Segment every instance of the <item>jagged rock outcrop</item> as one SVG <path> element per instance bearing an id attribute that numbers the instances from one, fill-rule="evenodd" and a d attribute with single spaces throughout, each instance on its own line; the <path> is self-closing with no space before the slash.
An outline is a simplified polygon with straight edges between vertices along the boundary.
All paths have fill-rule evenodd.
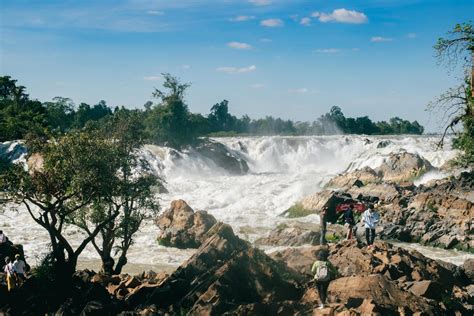
<path id="1" fill-rule="evenodd" d="M 347 241 L 327 246 L 317 246 L 288 249 L 270 254 L 272 258 L 286 262 L 290 268 L 303 274 L 310 278 L 309 267 L 316 259 L 319 252 L 323 250 L 329 251 L 329 259 L 338 270 L 339 277 L 330 283 L 328 294 L 330 309 L 334 312 L 377 313 L 384 315 L 412 314 L 413 313 L 440 314 L 452 313 L 456 310 L 460 313 L 469 313 L 474 307 L 469 300 L 470 281 L 466 276 L 463 269 L 450 264 L 429 259 L 415 251 L 408 251 L 384 242 L 376 242 L 375 247 L 371 249 L 363 248 L 353 241 Z M 306 291 L 299 303 L 304 306 L 311 302 L 318 301 L 318 297 L 313 287 L 309 287 Z"/>
<path id="2" fill-rule="evenodd" d="M 159 310 L 174 313 L 185 310 L 192 314 L 220 314 L 234 310 L 240 305 L 262 302 L 273 301 L 297 300 L 302 292 L 297 285 L 298 275 L 292 272 L 282 263 L 275 261 L 259 250 L 252 247 L 246 242 L 235 236 L 231 227 L 225 224 L 217 223 L 208 233 L 209 238 L 203 243 L 196 253 L 158 286 L 138 289 L 127 296 L 126 302 L 131 310 L 143 310 L 152 305 Z"/>
<path id="3" fill-rule="evenodd" d="M 352 198 L 350 194 L 343 192 L 331 190 L 325 190 L 308 196 L 299 202 L 298 205 L 305 210 L 308 210 L 309 213 L 319 213 L 326 205 L 329 209 L 327 220 L 332 223 L 336 221 L 338 216 L 335 210 L 336 205 L 343 203 L 351 203 L 356 201 Z M 291 208 L 283 213 L 281 214 L 284 216 L 288 216 Z"/>
<path id="4" fill-rule="evenodd" d="M 198 153 L 214 162 L 217 166 L 224 169 L 233 174 L 246 174 L 249 170 L 247 162 L 235 152 L 228 148 L 223 144 L 215 141 L 209 140 L 205 140 L 193 148 L 198 152 Z"/>
<path id="5" fill-rule="evenodd" d="M 205 239 L 208 231 L 217 221 L 213 216 L 204 211 L 199 211 L 195 212 L 184 200 L 176 200 L 171 202 L 170 209 L 167 210 L 155 219 L 155 224 L 159 227 L 160 232 L 157 238 L 158 242 L 163 245 L 179 248 L 198 248 Z"/>
<path id="6" fill-rule="evenodd" d="M 259 238 L 255 241 L 255 245 L 259 246 L 263 245 L 268 246 L 286 246 L 288 247 L 306 245 L 315 245 L 319 244 L 320 238 L 320 232 L 318 229 L 317 231 L 308 229 L 295 225 L 288 226 L 286 225 L 281 225 L 270 232 L 267 236 Z"/>
<path id="7" fill-rule="evenodd" d="M 417 178 L 428 171 L 433 170 L 434 168 L 429 161 L 417 154 L 405 152 L 401 152 L 399 153 L 393 153 L 388 156 L 379 167 L 375 168 L 366 167 L 350 172 L 345 172 L 330 180 L 327 184 L 328 187 L 338 188 L 347 190 L 354 186 L 360 187 L 372 183 L 397 183 L 412 182 Z"/>

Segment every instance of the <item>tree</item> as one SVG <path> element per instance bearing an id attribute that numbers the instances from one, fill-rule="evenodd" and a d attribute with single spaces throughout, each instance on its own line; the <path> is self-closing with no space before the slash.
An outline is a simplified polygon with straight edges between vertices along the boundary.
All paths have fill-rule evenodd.
<path id="1" fill-rule="evenodd" d="M 78 247 L 74 248 L 64 231 L 65 226 L 80 212 L 84 212 L 96 197 L 109 196 L 115 182 L 114 177 L 117 169 L 114 160 L 115 153 L 111 142 L 100 138 L 93 134 L 80 131 L 68 134 L 48 141 L 37 137 L 28 140 L 27 145 L 29 152 L 29 168 L 27 172 L 22 165 L 11 165 L 0 177 L 0 191 L 5 194 L 8 200 L 23 204 L 34 221 L 45 229 L 49 235 L 55 265 L 58 275 L 68 278 L 74 272 L 78 258 L 88 243 L 92 241 L 102 228 L 119 215 L 117 211 L 99 222 L 88 237 L 81 241 Z"/>
<path id="2" fill-rule="evenodd" d="M 74 109 L 75 105 L 71 99 L 62 97 L 56 97 L 50 102 L 46 102 L 43 104 L 46 109 L 46 114 L 48 123 L 48 127 L 54 131 L 57 131 L 63 133 L 70 129 L 74 119 L 75 110 Z"/>
<path id="3" fill-rule="evenodd" d="M 164 91 L 156 89 L 152 95 L 161 102 L 149 111 L 147 119 L 147 124 L 148 130 L 154 142 L 160 144 L 172 147 L 179 148 L 194 142 L 198 135 L 189 123 L 190 115 L 188 108 L 184 100 L 184 95 L 186 90 L 191 84 L 181 84 L 177 78 L 169 74 L 165 73 L 163 76 L 165 80 L 163 86 L 166 90 Z"/>
<path id="4" fill-rule="evenodd" d="M 2 76 L 0 79 L 0 141 L 5 141 L 9 140 L 22 139 L 29 133 L 43 134 L 46 126 L 46 120 L 45 109 L 40 101 L 30 100 L 25 87 L 16 84 L 17 80 L 13 80 L 10 76 Z"/>
<path id="5" fill-rule="evenodd" d="M 108 274 L 120 274 L 123 267 L 127 262 L 127 253 L 134 240 L 134 235 L 139 229 L 143 221 L 156 213 L 159 209 L 156 194 L 153 190 L 157 187 L 161 179 L 151 173 L 149 163 L 141 156 L 139 151 L 145 140 L 141 112 L 122 109 L 116 112 L 113 117 L 101 122 L 95 126 L 104 139 L 113 140 L 114 153 L 113 164 L 118 167 L 113 178 L 113 188 L 104 195 L 96 196 L 91 205 L 76 214 L 72 219 L 72 223 L 84 230 L 91 239 L 92 244 L 101 258 L 102 262 L 102 272 Z M 100 241 L 94 234 L 94 228 L 100 226 Z M 100 224 L 112 217 L 104 226 Z M 118 256 L 118 261 L 114 260 L 114 254 Z"/>
<path id="6" fill-rule="evenodd" d="M 474 100 L 472 92 L 472 80 L 474 52 L 474 30 L 473 26 L 470 22 L 456 25 L 453 30 L 449 32 L 447 38 L 439 38 L 434 47 L 436 56 L 440 63 L 444 63 L 451 69 L 455 69 L 461 61 L 463 80 L 459 86 L 450 89 L 428 105 L 428 108 L 433 111 L 440 110 L 444 113 L 444 119 L 446 126 L 439 145 L 442 146 L 447 132 L 451 130 L 456 136 L 453 142 L 454 147 L 463 151 L 463 154 L 459 157 L 458 162 L 465 165 L 474 163 Z M 462 128 L 461 132 L 456 132 L 455 127 L 461 124 Z"/>

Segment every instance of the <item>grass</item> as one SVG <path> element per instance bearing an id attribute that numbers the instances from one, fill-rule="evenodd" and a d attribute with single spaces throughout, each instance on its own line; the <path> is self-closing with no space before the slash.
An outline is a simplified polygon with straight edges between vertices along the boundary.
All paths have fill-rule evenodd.
<path id="1" fill-rule="evenodd" d="M 283 213 L 285 215 L 289 218 L 294 218 L 307 216 L 315 213 L 314 211 L 306 209 L 299 203 L 296 204 L 292 206 Z"/>

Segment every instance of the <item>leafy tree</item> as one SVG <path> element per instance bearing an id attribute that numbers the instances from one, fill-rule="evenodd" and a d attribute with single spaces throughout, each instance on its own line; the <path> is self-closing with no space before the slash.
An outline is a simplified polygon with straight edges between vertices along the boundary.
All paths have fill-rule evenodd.
<path id="1" fill-rule="evenodd" d="M 92 244 L 102 259 L 102 272 L 108 274 L 120 274 L 123 267 L 127 262 L 127 253 L 134 240 L 134 235 L 139 229 L 143 221 L 156 213 L 159 208 L 154 189 L 161 179 L 151 173 L 149 163 L 141 157 L 139 151 L 144 142 L 145 136 L 141 112 L 122 109 L 116 112 L 113 117 L 101 122 L 95 127 L 103 138 L 113 140 L 113 147 L 114 151 L 113 164 L 118 167 L 113 178 L 113 188 L 104 195 L 95 197 L 92 204 L 75 215 L 72 219 L 72 223 L 84 230 L 91 239 Z M 94 234 L 94 227 L 100 227 L 99 241 Z M 105 220 L 113 218 L 104 225 L 101 225 Z M 114 254 L 118 255 L 117 263 L 114 258 Z"/>
<path id="2" fill-rule="evenodd" d="M 177 78 L 169 74 L 163 74 L 165 81 L 163 85 L 165 91 L 155 89 L 153 96 L 161 102 L 151 109 L 147 119 L 148 130 L 154 142 L 172 147 L 179 148 L 194 142 L 198 135 L 196 131 L 192 127 L 190 123 L 190 114 L 187 106 L 184 100 L 184 96 L 186 89 L 191 85 L 187 84 L 181 84 Z"/>
<path id="3" fill-rule="evenodd" d="M 81 103 L 78 108 L 75 114 L 73 127 L 77 128 L 82 128 L 90 121 L 97 121 L 107 116 L 112 115 L 112 110 L 109 108 L 104 100 L 101 100 L 100 102 L 92 107 L 85 103 Z"/>
<path id="4" fill-rule="evenodd" d="M 70 129 L 74 119 L 75 112 L 74 108 L 75 106 L 72 100 L 68 98 L 60 97 L 55 97 L 51 102 L 47 102 L 43 103 L 46 109 L 46 115 L 48 123 L 48 127 L 54 131 L 57 131 L 63 133 Z"/>
<path id="5" fill-rule="evenodd" d="M 115 213 L 98 223 L 89 236 L 82 241 L 78 247 L 74 248 L 64 230 L 66 226 L 76 214 L 85 210 L 98 196 L 109 196 L 115 182 L 114 178 L 117 169 L 114 163 L 115 152 L 111 142 L 97 137 L 93 133 L 75 132 L 48 141 L 35 137 L 27 140 L 27 145 L 29 149 L 29 170 L 25 171 L 22 165 L 13 165 L 0 175 L 0 189 L 9 200 L 23 204 L 34 221 L 41 226 L 48 232 L 52 249 L 52 255 L 57 269 L 57 273 L 65 277 L 71 276 L 75 269 L 79 256 L 88 243 L 92 241 L 102 228 L 120 214 Z"/>
<path id="6" fill-rule="evenodd" d="M 472 63 L 474 58 L 474 28 L 471 22 L 456 25 L 453 30 L 449 32 L 447 38 L 439 38 L 434 47 L 436 56 L 441 63 L 445 63 L 450 69 L 455 69 L 460 61 L 464 79 L 458 87 L 451 88 L 428 105 L 429 109 L 434 110 L 441 110 L 444 114 L 446 125 L 440 144 L 442 147 L 445 136 L 449 130 L 457 134 L 453 143 L 455 148 L 462 149 L 463 153 L 459 158 L 459 162 L 465 165 L 474 163 L 474 97 L 472 89 L 474 66 Z M 454 128 L 459 125 L 463 125 L 461 132 L 457 132 Z"/>
<path id="7" fill-rule="evenodd" d="M 39 134 L 43 133 L 46 126 L 46 120 L 45 109 L 39 101 L 30 100 L 25 87 L 16 85 L 17 80 L 13 80 L 10 76 L 2 76 L 0 79 L 0 141 L 19 139 L 23 139 L 27 134 L 31 132 Z"/>

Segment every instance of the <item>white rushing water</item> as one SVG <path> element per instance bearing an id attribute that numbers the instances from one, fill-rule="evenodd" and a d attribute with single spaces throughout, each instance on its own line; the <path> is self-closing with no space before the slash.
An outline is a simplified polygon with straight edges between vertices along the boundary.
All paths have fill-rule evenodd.
<path id="1" fill-rule="evenodd" d="M 162 208 L 167 208 L 173 199 L 184 199 L 194 210 L 206 210 L 218 219 L 231 225 L 239 236 L 251 241 L 267 233 L 278 224 L 288 220 L 278 216 L 297 201 L 309 194 L 319 191 L 330 178 L 346 170 L 354 170 L 365 166 L 378 167 L 390 153 L 404 151 L 419 154 L 431 162 L 435 167 L 439 167 L 456 155 L 455 151 L 448 148 L 437 150 L 436 145 L 438 138 L 422 136 L 375 137 L 361 136 L 309 136 L 307 137 L 242 137 L 213 139 L 228 147 L 237 155 L 247 161 L 250 169 L 246 175 L 232 175 L 209 160 L 192 152 L 181 153 L 179 159 L 173 150 L 154 146 L 147 146 L 145 156 L 156 170 L 167 180 L 165 185 L 169 192 L 160 196 Z M 162 247 L 156 244 L 157 227 L 151 222 L 147 222 L 137 235 L 135 244 L 130 251 L 129 262 L 156 268 L 176 267 L 192 254 L 194 250 L 182 250 Z M 48 250 L 48 238 L 44 230 L 32 221 L 27 213 L 21 208 L 17 211 L 7 209 L 0 217 L 0 226 L 15 242 L 24 244 L 26 252 L 33 262 Z M 85 251 L 81 258 L 86 262 L 97 260 L 97 256 L 90 246 Z M 68 236 L 77 242 L 81 239 L 78 229 L 68 229 Z M 458 257 L 453 258 L 452 253 L 446 253 L 446 260 L 458 263 Z M 301 221 L 318 221 L 316 216 L 299 219 Z M 436 178 L 447 176 L 443 173 L 438 173 L 429 177 Z M 435 257 L 443 259 L 442 252 L 436 252 Z M 378 148 L 381 142 L 385 143 L 383 148 Z"/>

